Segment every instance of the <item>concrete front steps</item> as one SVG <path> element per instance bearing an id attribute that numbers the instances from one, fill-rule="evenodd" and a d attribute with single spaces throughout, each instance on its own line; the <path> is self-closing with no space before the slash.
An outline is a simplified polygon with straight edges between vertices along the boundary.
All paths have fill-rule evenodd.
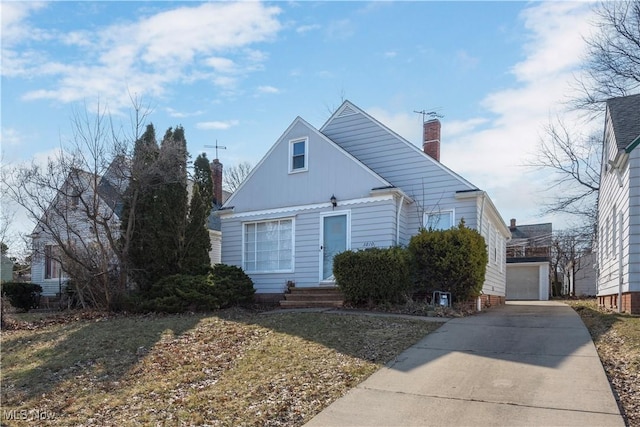
<path id="1" fill-rule="evenodd" d="M 329 308 L 338 307 L 342 307 L 344 303 L 344 297 L 341 291 L 336 286 L 319 286 L 306 288 L 294 287 L 289 288 L 289 292 L 284 295 L 285 299 L 280 301 L 280 307 L 285 308 L 321 308 L 325 307 Z"/>

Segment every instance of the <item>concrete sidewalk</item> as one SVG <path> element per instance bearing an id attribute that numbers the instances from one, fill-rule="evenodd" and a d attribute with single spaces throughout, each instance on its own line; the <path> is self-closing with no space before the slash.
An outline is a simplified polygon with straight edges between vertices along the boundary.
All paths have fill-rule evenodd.
<path id="1" fill-rule="evenodd" d="M 306 426 L 624 426 L 624 422 L 589 333 L 577 314 L 565 304 L 554 302 L 512 302 L 474 316 L 451 320 L 407 350 L 312 419 Z"/>

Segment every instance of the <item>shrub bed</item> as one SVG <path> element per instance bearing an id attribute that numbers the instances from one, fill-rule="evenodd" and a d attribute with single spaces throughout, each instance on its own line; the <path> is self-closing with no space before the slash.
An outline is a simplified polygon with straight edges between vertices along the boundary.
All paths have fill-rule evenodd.
<path id="1" fill-rule="evenodd" d="M 40 296 L 43 288 L 40 285 L 32 283 L 12 282 L 7 282 L 1 285 L 1 294 L 8 299 L 13 307 L 27 311 L 33 308 L 37 308 L 39 304 Z"/>
<path id="2" fill-rule="evenodd" d="M 153 284 L 149 290 L 142 295 L 143 299 L 136 304 L 139 310 L 146 312 L 154 312 L 177 313 L 189 311 L 209 311 L 232 306 L 247 304 L 253 301 L 254 290 L 252 280 L 238 267 L 226 265 L 216 265 L 208 275 L 174 275 L 164 278 Z"/>
<path id="3" fill-rule="evenodd" d="M 408 247 L 412 262 L 412 272 L 417 292 L 431 294 L 436 291 L 450 292 L 454 302 L 464 302 L 476 297 L 480 294 L 484 282 L 488 257 L 484 239 L 477 231 L 467 228 L 462 221 L 457 228 L 446 230 L 422 230 L 416 235 L 412 237 Z"/>
<path id="4" fill-rule="evenodd" d="M 409 263 L 406 250 L 399 248 L 389 248 L 385 249 L 374 248 L 361 251 L 346 251 L 334 257 L 333 271 L 337 284 L 344 294 L 346 302 L 355 305 L 367 304 L 372 305 L 384 303 L 395 303 L 402 302 L 410 291 L 411 287 Z"/>

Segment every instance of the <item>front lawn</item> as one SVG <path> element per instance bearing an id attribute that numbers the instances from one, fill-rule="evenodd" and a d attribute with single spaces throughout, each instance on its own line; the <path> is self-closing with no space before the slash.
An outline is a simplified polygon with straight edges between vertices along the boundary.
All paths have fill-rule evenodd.
<path id="1" fill-rule="evenodd" d="M 61 318 L 30 319 L 15 330 L 3 331 L 1 340 L 2 384 L 2 425 L 74 425 L 93 426 L 164 425 L 301 425 L 396 355 L 438 327 L 439 323 L 394 318 L 314 313 L 285 313 L 264 315 L 242 310 L 228 310 L 219 313 L 163 316 L 66 315 Z"/>
<path id="2" fill-rule="evenodd" d="M 595 300 L 567 301 L 578 313 L 589 330 L 610 382 L 619 399 L 622 410 L 629 426 L 640 426 L 640 316 L 635 316 L 600 310 Z"/>

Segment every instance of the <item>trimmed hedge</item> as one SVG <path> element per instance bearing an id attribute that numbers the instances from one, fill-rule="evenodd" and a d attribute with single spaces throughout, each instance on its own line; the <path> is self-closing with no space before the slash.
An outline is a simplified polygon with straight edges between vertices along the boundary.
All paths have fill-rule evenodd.
<path id="1" fill-rule="evenodd" d="M 435 291 L 451 292 L 453 301 L 461 302 L 479 296 L 484 282 L 488 257 L 484 239 L 477 231 L 467 228 L 462 221 L 457 228 L 446 230 L 422 230 L 416 235 L 411 238 L 408 248 L 412 261 L 414 280 L 417 292 L 425 292 L 429 295 Z"/>
<path id="2" fill-rule="evenodd" d="M 138 304 L 138 309 L 147 312 L 179 313 L 189 311 L 209 311 L 252 302 L 254 293 L 253 282 L 239 267 L 224 265 L 216 265 L 209 275 L 174 275 L 164 278 L 153 284 L 149 290 L 141 296 L 145 299 Z"/>
<path id="3" fill-rule="evenodd" d="M 386 249 L 376 248 L 359 251 L 346 251 L 334 256 L 333 269 L 337 284 L 343 292 L 346 302 L 356 305 L 367 304 L 394 303 L 403 301 L 411 290 L 410 269 L 406 251 L 395 247 Z"/>
<path id="4" fill-rule="evenodd" d="M 12 282 L 5 282 L 7 283 L 2 283 L 1 288 L 2 295 L 9 299 L 10 302 L 13 307 L 27 311 L 33 308 L 38 308 L 40 297 L 43 288 L 40 285 L 32 283 Z"/>

